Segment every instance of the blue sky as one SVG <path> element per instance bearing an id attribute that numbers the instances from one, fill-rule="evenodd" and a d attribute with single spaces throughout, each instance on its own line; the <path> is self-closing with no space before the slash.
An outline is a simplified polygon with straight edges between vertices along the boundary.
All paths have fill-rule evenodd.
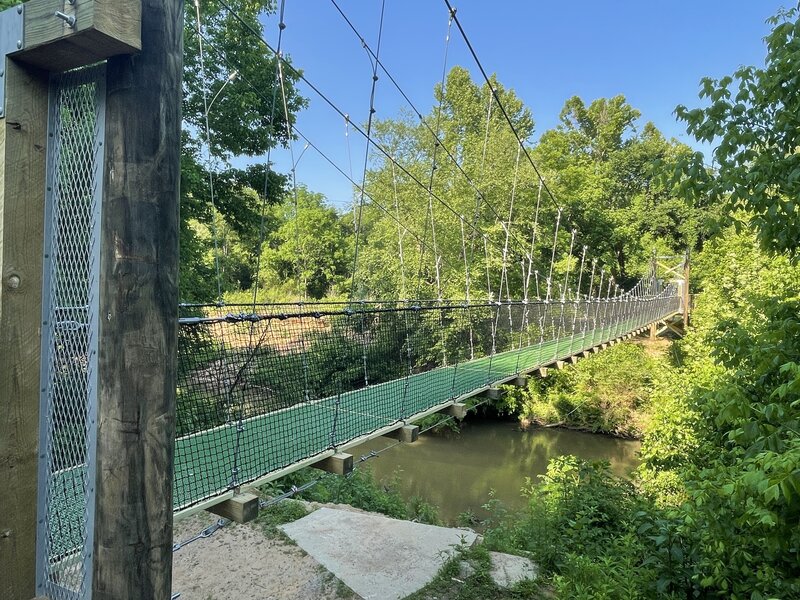
<path id="1" fill-rule="evenodd" d="M 587 101 L 624 93 L 628 101 L 667 135 L 695 146 L 672 115 L 676 104 L 698 105 L 699 80 L 704 76 L 722 77 L 743 64 L 763 64 L 765 53 L 763 37 L 770 31 L 764 20 L 790 2 L 770 0 L 677 0 L 654 2 L 643 0 L 588 1 L 452 0 L 460 20 L 487 71 L 497 74 L 504 86 L 513 88 L 534 114 L 537 136 L 556 125 L 563 102 L 575 94 Z M 372 72 L 366 51 L 329 0 L 286 0 L 283 49 L 310 80 L 357 123 L 367 122 Z M 442 74 L 448 15 L 444 0 L 386 0 L 380 57 L 385 66 L 420 110 L 427 112 L 433 105 L 432 91 Z M 297 128 L 358 181 L 362 178 L 365 141 L 351 130 L 348 144 L 344 121 L 312 91 L 301 84 L 301 90 L 311 105 L 298 116 Z M 352 201 L 352 186 L 312 149 L 308 149 L 297 164 L 297 180 L 324 194 L 333 205 L 343 207 Z M 376 48 L 381 4 L 380 0 L 336 0 L 371 47 Z M 385 76 L 377 82 L 375 105 L 377 118 L 395 117 L 406 104 Z M 448 52 L 448 69 L 457 64 L 468 68 L 479 81 L 480 75 L 454 24 Z M 275 46 L 279 24 L 276 15 L 264 19 L 266 39 Z M 289 150 L 272 151 L 276 169 L 286 171 L 292 163 Z M 303 150 L 302 141 L 293 145 L 295 160 Z"/>

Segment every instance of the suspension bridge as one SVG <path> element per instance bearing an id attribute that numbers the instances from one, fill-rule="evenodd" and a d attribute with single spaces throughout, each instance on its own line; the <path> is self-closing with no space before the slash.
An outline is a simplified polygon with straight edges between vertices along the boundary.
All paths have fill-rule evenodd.
<path id="1" fill-rule="evenodd" d="M 683 316 L 681 281 L 662 286 L 654 278 L 632 293 L 609 298 L 464 304 L 429 302 L 259 306 L 255 314 L 250 306 L 207 309 L 208 316 L 182 317 L 179 351 L 178 432 L 176 443 L 174 504 L 177 511 L 230 498 L 240 485 L 265 482 L 412 423 L 526 375 L 599 350 L 657 324 Z"/>
<path id="2" fill-rule="evenodd" d="M 2 248 L 10 275 L 0 303 L 3 339 L 26 348 L 26 359 L 8 363 L 20 426 L 34 473 L 10 478 L 36 498 L 35 506 L 18 506 L 14 513 L 33 541 L 8 561 L 20 565 L 20 588 L 9 588 L 4 597 L 30 597 L 28 582 L 35 580 L 37 594 L 57 599 L 88 598 L 99 585 L 119 586 L 97 557 L 98 543 L 108 555 L 124 512 L 166 553 L 163 531 L 153 521 L 221 505 L 247 486 L 259 485 L 307 465 L 323 465 L 351 447 L 380 435 L 392 435 L 436 412 L 460 417 L 504 385 L 600 350 L 644 331 L 688 319 L 687 259 L 653 259 L 638 281 L 624 290 L 581 238 L 580 230 L 547 185 L 499 88 L 486 73 L 452 6 L 445 0 L 447 32 L 438 101 L 431 118 L 424 117 L 380 56 L 384 2 L 374 49 L 334 0 L 333 6 L 370 57 L 371 89 L 366 124 L 361 126 L 284 56 L 285 0 L 280 3 L 277 43 L 274 47 L 226 0 L 217 8 L 272 59 L 276 78 L 266 91 L 246 76 L 247 67 L 213 43 L 209 31 L 220 19 L 205 19 L 198 1 L 185 34 L 198 46 L 196 93 L 204 117 L 191 127 L 201 143 L 210 205 L 216 211 L 217 165 L 209 116 L 228 85 L 245 85 L 269 112 L 269 125 L 282 120 L 292 167 L 286 202 L 298 207 L 297 166 L 307 148 L 317 152 L 353 189 L 353 254 L 347 299 L 328 301 L 259 302 L 259 277 L 273 145 L 266 144 L 260 228 L 252 303 L 225 304 L 222 292 L 217 231 L 213 231 L 218 295 L 208 303 L 176 306 L 177 210 L 152 208 L 177 182 L 178 129 L 144 149 L 119 142 L 131 135 L 127 115 L 177 117 L 175 25 L 127 7 L 117 29 L 110 33 L 104 24 L 111 14 L 98 4 L 86 26 L 83 13 L 57 12 L 58 30 L 39 35 L 41 21 L 52 18 L 44 0 L 33 1 L 0 14 L 0 31 L 30 32 L 4 53 L 29 65 L 9 75 L 26 83 L 8 88 L 10 114 L 20 115 L 33 102 L 43 116 L 28 138 L 10 137 L 3 148 L 29 156 L 46 147 L 47 160 L 3 169 L 4 182 L 21 204 L 0 205 L 6 235 Z M 487 92 L 476 137 L 481 157 L 472 165 L 445 136 L 444 107 L 449 44 L 455 27 L 484 79 Z M 301 81 L 346 129 L 365 143 L 361 180 L 295 125 L 290 109 L 288 81 Z M 383 77 L 418 115 L 425 139 L 424 166 L 407 162 L 372 131 L 377 84 Z M 398 235 L 389 252 L 397 256 L 400 274 L 391 296 L 372 296 L 362 255 L 372 242 L 364 217 L 384 219 Z M 489 143 L 505 138 L 501 154 L 512 157 L 506 183 L 493 190 L 484 181 Z M 140 97 L 124 94 L 133 68 L 123 55 L 142 50 L 137 82 L 162 104 L 140 105 Z M 170 40 L 171 63 L 161 51 L 141 47 L 140 25 Z M 29 271 L 40 274 L 34 307 L 15 294 Z M 39 175 L 40 190 L 20 191 L 27 168 Z M 117 567 L 143 560 L 121 549 Z M 402 217 L 412 207 L 422 208 L 423 224 Z M 27 196 L 42 204 L 42 211 L 27 218 Z M 389 192 L 370 184 L 370 164 L 374 181 L 387 174 Z M 151 156 L 173 161 L 159 171 L 149 162 Z M 298 252 L 292 267 L 298 271 L 307 258 Z M 153 79 L 151 72 L 171 73 L 171 81 Z M 136 477 L 116 474 L 142 466 Z M 172 497 L 171 507 L 157 504 L 160 497 Z M 456 182 L 469 192 L 456 199 Z M 294 143 L 305 144 L 296 157 Z"/>

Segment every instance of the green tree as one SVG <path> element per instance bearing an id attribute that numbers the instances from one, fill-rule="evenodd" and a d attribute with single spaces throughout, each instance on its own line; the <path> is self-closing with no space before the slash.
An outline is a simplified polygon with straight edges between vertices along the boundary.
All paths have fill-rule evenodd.
<path id="1" fill-rule="evenodd" d="M 523 160 L 516 161 L 518 145 L 488 86 L 475 84 L 466 69 L 456 66 L 448 73 L 444 85 L 434 89 L 434 106 L 421 119 L 412 113 L 374 123 L 375 137 L 403 168 L 376 153 L 367 176 L 367 191 L 372 200 L 365 203 L 361 217 L 362 226 L 358 276 L 360 287 L 384 297 L 442 297 L 462 298 L 469 278 L 472 298 L 487 298 L 490 286 L 495 299 L 500 292 L 503 264 L 509 276 L 509 286 L 504 282 L 502 295 L 522 296 L 519 262 L 529 251 L 533 212 L 538 186 L 530 166 Z M 494 79 L 492 83 L 523 140 L 533 133 L 533 117 L 517 96 Z M 510 221 L 511 235 L 504 260 L 505 228 Z M 542 217 L 539 228 L 551 227 L 554 219 Z M 547 203 L 544 210 L 553 212 Z"/>
<path id="2" fill-rule="evenodd" d="M 184 34 L 184 82 L 181 207 L 181 299 L 192 301 L 208 301 L 217 298 L 215 262 L 220 265 L 222 293 L 249 288 L 252 284 L 261 231 L 262 204 L 278 204 L 287 194 L 287 178 L 261 163 L 242 168 L 232 167 L 233 158 L 241 162 L 264 156 L 273 147 L 290 143 L 290 133 L 295 113 L 307 104 L 295 89 L 297 77 L 289 68 L 283 68 L 283 90 L 279 83 L 277 58 L 256 39 L 249 29 L 262 34 L 261 15 L 276 10 L 273 0 L 234 0 L 231 4 L 239 18 L 217 3 L 201 0 L 197 7 L 187 7 Z M 241 258 L 235 266 L 229 261 L 234 254 Z M 201 33 L 196 30 L 199 10 Z M 282 92 L 286 94 L 286 112 L 282 100 Z"/>
<path id="3" fill-rule="evenodd" d="M 544 133 L 535 151 L 537 161 L 544 171 L 548 183 L 581 233 L 581 238 L 605 264 L 612 265 L 616 278 L 623 281 L 644 271 L 654 246 L 662 254 L 679 254 L 697 243 L 701 235 L 703 211 L 677 196 L 671 188 L 660 182 L 660 171 L 662 163 L 671 163 L 690 152 L 687 146 L 666 139 L 651 122 L 638 129 L 641 114 L 620 95 L 609 99 L 600 98 L 587 105 L 578 97 L 569 98 L 560 115 L 561 122 L 557 127 Z"/>
<path id="4" fill-rule="evenodd" d="M 704 168 L 702 154 L 696 153 L 683 163 L 684 189 L 692 197 L 700 197 L 726 205 L 729 214 L 742 207 L 753 215 L 749 222 L 764 248 L 797 254 L 800 237 L 800 126 L 800 96 L 798 92 L 797 73 L 800 60 L 800 21 L 796 7 L 781 11 L 769 21 L 774 27 L 766 38 L 767 56 L 763 67 L 742 66 L 731 75 L 718 79 L 704 78 L 700 97 L 708 100 L 708 107 L 690 109 L 678 105 L 676 112 L 678 118 L 686 123 L 688 131 L 700 141 L 718 143 L 713 153 L 715 168 L 711 170 Z"/>
<path id="5" fill-rule="evenodd" d="M 800 511 L 800 275 L 797 254 L 798 104 L 797 62 L 800 57 L 800 22 L 797 6 L 770 19 L 773 29 L 766 39 L 767 57 L 763 68 L 741 67 L 732 78 L 703 79 L 701 96 L 710 100 L 708 108 L 690 110 L 678 106 L 677 113 L 698 140 L 719 142 L 714 154 L 718 168 L 706 170 L 697 154 L 677 166 L 684 190 L 692 197 L 704 197 L 723 203 L 726 210 L 723 227 L 694 261 L 696 280 L 702 290 L 693 313 L 693 330 L 682 345 L 685 361 L 682 376 L 689 385 L 677 382 L 673 409 L 684 417 L 658 419 L 659 433 L 645 438 L 644 453 L 647 468 L 670 470 L 681 477 L 683 490 L 674 499 L 686 501 L 673 510 L 672 533 L 679 535 L 692 553 L 692 582 L 696 592 L 731 598 L 797 597 L 800 593 L 800 532 L 797 527 Z M 674 439 L 686 452 L 678 456 L 667 442 Z"/>
<path id="6" fill-rule="evenodd" d="M 260 274 L 260 287 L 272 299 L 295 297 L 318 300 L 340 290 L 350 274 L 352 255 L 352 229 L 340 217 L 334 208 L 326 205 L 323 194 L 309 192 L 303 185 L 296 189 L 296 204 L 291 199 L 271 209 L 271 218 L 275 223 L 275 231 L 265 243 Z"/>

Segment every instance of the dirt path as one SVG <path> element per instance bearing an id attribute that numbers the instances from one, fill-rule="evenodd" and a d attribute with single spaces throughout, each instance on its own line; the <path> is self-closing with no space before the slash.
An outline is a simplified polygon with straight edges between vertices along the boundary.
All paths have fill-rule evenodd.
<path id="1" fill-rule="evenodd" d="M 257 524 L 236 525 L 232 522 L 208 537 L 186 545 L 174 553 L 173 566 L 173 594 L 180 593 L 179 600 L 330 600 L 353 597 L 350 590 L 312 558 L 292 543 L 267 536 Z M 174 536 L 177 543 L 190 538 L 216 521 L 216 517 L 206 512 L 176 523 Z"/>

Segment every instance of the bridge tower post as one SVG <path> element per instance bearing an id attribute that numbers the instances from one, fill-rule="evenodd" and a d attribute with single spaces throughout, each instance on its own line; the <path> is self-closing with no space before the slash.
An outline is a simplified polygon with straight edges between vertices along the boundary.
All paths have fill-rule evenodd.
<path id="1" fill-rule="evenodd" d="M 169 598 L 171 581 L 176 330 L 183 0 L 31 0 L 0 13 L 0 349 L 0 409 L 6 417 L 0 420 L 0 552 L 0 598 L 22 600 L 43 595 L 80 598 Z M 64 282 L 52 258 L 66 244 L 60 263 L 71 269 L 69 293 L 89 290 L 88 299 L 65 304 Z M 67 539 L 59 538 L 48 516 L 77 520 L 80 531 Z M 60 410 L 69 394 L 69 424 L 48 412 Z M 70 224 L 56 224 L 53 207 L 58 203 Z M 54 144 L 54 122 L 65 132 L 64 145 Z M 62 227 L 68 227 L 74 237 L 55 242 Z M 69 499 L 57 489 L 83 489 Z M 59 105 L 59 92 L 73 104 Z M 71 71 L 104 62 L 103 67 Z M 77 256 L 90 264 L 77 268 Z"/>
<path id="2" fill-rule="evenodd" d="M 172 567 L 172 505 L 174 454 L 178 288 L 178 258 L 183 0 L 142 0 L 142 51 L 135 56 L 122 55 L 109 58 L 107 69 L 105 170 L 101 238 L 98 425 L 97 442 L 97 491 L 94 544 L 93 599 L 170 598 Z"/>
<path id="3" fill-rule="evenodd" d="M 691 296 L 689 291 L 690 275 L 690 253 L 688 249 L 687 250 L 684 258 L 683 269 L 682 303 L 683 315 L 683 326 L 685 332 L 689 325 Z"/>
<path id="4" fill-rule="evenodd" d="M 10 57 L 24 42 L 24 12 L 21 6 L 0 11 L 0 178 L 0 334 L 0 480 L 0 563 L 3 573 L 0 577 L 0 597 L 12 600 L 28 600 L 35 595 L 37 483 L 39 425 L 39 394 L 43 224 L 44 216 L 45 159 L 48 87 L 48 74 L 44 70 L 17 62 Z"/>

